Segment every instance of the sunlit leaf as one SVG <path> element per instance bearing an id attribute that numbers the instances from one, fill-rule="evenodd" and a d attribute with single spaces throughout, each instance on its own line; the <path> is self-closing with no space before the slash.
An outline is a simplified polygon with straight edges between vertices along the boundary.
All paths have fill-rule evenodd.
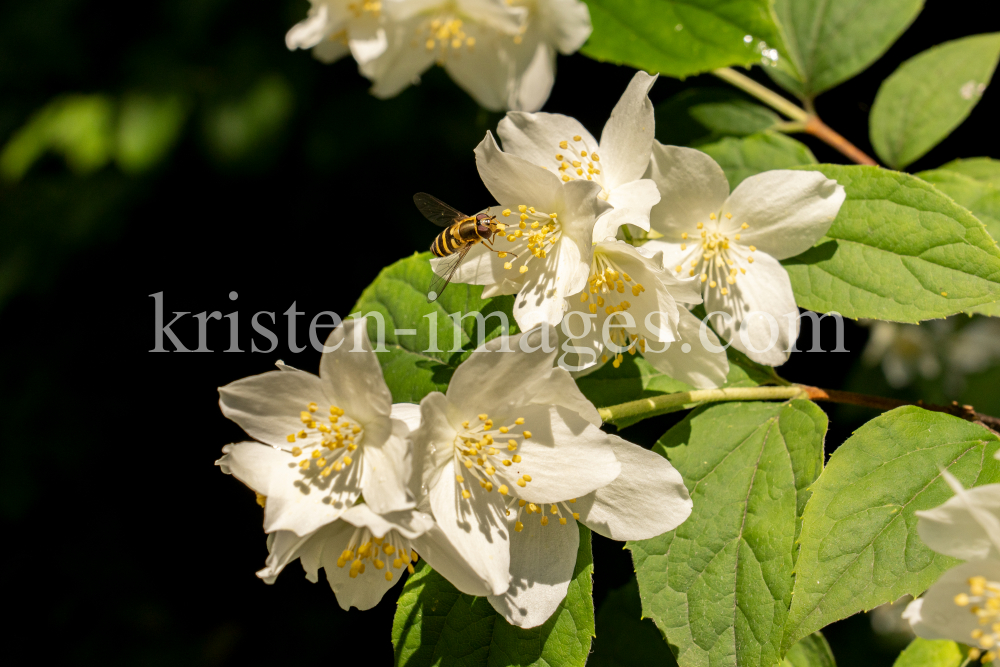
<path id="1" fill-rule="evenodd" d="M 783 50 L 769 0 L 747 0 L 727 3 L 709 0 L 587 0 L 593 25 L 593 33 L 581 52 L 598 60 L 622 63 L 648 71 L 681 78 L 731 65 L 750 65 L 761 62 L 762 56 L 770 54 L 771 49 Z"/>
<path id="2" fill-rule="evenodd" d="M 783 262 L 789 274 L 799 306 L 820 312 L 836 311 L 849 318 L 866 318 L 911 322 L 948 316 L 980 305 L 1000 302 L 1000 251 L 979 220 L 934 187 L 913 176 L 874 167 L 822 165 L 815 168 L 845 187 L 847 198 L 827 235 L 809 251 Z"/>
<path id="3" fill-rule="evenodd" d="M 990 81 L 1000 56 L 1000 32 L 963 38 L 938 45 L 904 62 L 881 86 L 875 98 L 870 117 L 870 138 L 877 154 L 889 166 L 898 169 L 905 167 L 921 157 L 951 133 L 971 113 Z"/>
<path id="4" fill-rule="evenodd" d="M 476 346 L 499 335 L 507 325 L 512 333 L 518 331 L 512 315 L 513 297 L 508 296 L 485 300 L 480 298 L 483 287 L 452 283 L 434 303 L 427 303 L 427 292 L 435 275 L 429 265 L 430 253 L 420 253 L 387 266 L 361 294 L 351 313 L 369 316 L 368 331 L 371 340 L 385 340 L 384 351 L 377 351 L 386 381 L 393 395 L 394 402 L 419 402 L 428 392 L 445 390 L 456 367 Z M 380 334 L 378 317 L 371 312 L 381 315 L 385 331 Z M 454 314 L 464 318 L 457 324 Z M 481 326 L 477 313 L 483 318 Z"/>
<path id="5" fill-rule="evenodd" d="M 922 8 L 924 0 L 839 0 L 832 2 L 825 0 L 775 0 L 775 11 L 784 29 L 788 54 L 795 64 L 799 76 L 791 76 L 783 70 L 770 68 L 766 71 L 787 90 L 804 98 L 810 98 L 837 85 L 861 72 L 882 55 L 898 38 L 914 20 Z"/>
<path id="6" fill-rule="evenodd" d="M 651 617 L 678 652 L 679 665 L 760 667 L 778 665 L 783 655 L 781 640 L 792 594 L 800 518 L 811 492 L 810 488 L 822 470 L 827 417 L 813 402 L 799 400 L 786 403 L 727 403 L 697 409 L 662 437 L 654 449 L 667 456 L 683 477 L 694 502 L 693 514 L 678 528 L 654 539 L 626 544 L 633 554 L 644 615 Z"/>
<path id="7" fill-rule="evenodd" d="M 1000 445 L 1000 438 L 983 427 L 952 416 L 915 407 L 900 407 L 867 423 L 833 453 L 820 479 L 812 487 L 812 495 L 804 513 L 794 591 L 783 643 L 785 647 L 835 621 L 899 598 L 904 594 L 919 595 L 946 570 L 959 562 L 928 549 L 918 537 L 915 511 L 935 507 L 954 495 L 941 473 L 945 469 L 967 487 L 1000 481 L 1000 463 L 992 457 Z"/>
<path id="8" fill-rule="evenodd" d="M 803 165 L 815 164 L 816 160 L 808 147 L 793 138 L 774 132 L 767 132 L 740 138 L 724 138 L 717 142 L 699 146 L 698 149 L 710 155 L 723 169 L 732 189 L 746 178 L 761 172 L 776 169 L 785 169 Z"/>

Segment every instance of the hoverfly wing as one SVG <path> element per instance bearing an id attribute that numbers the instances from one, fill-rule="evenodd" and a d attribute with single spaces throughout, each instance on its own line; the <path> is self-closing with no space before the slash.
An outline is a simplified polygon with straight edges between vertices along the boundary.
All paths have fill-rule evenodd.
<path id="1" fill-rule="evenodd" d="M 470 250 L 475 244 L 470 243 L 462 248 L 451 256 L 451 260 L 440 274 L 437 274 L 428 290 L 427 298 L 429 303 L 436 301 L 451 282 L 452 278 Z"/>
<path id="2" fill-rule="evenodd" d="M 469 217 L 428 193 L 421 193 L 414 194 L 413 199 L 415 204 L 422 215 L 434 224 L 440 227 L 447 227 L 453 224 L 457 221 Z"/>

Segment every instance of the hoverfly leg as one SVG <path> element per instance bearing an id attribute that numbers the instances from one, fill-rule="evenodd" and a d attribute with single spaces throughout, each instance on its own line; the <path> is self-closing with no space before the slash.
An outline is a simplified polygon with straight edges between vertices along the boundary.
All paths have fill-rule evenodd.
<path id="1" fill-rule="evenodd" d="M 505 252 L 511 255 L 516 259 L 518 256 L 517 254 L 510 251 L 501 251 L 496 249 L 492 247 L 491 243 L 494 241 L 491 237 L 490 241 L 483 240 L 484 246 L 488 248 L 492 252 L 500 253 Z"/>

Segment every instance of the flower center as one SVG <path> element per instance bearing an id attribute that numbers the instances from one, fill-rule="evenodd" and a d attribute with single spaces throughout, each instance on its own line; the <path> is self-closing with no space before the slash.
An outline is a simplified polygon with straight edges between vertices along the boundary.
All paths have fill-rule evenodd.
<path id="1" fill-rule="evenodd" d="M 532 207 L 521 204 L 518 208 L 520 219 L 516 226 L 510 223 L 502 224 L 499 228 L 507 234 L 503 237 L 514 246 L 510 250 L 521 262 L 517 272 L 524 275 L 529 269 L 529 263 L 533 258 L 544 259 L 547 255 L 546 249 L 556 244 L 562 234 L 561 224 L 558 220 L 558 214 L 541 212 Z M 506 209 L 502 211 L 503 217 L 508 218 L 514 213 L 511 209 Z M 513 261 L 504 262 L 504 269 L 509 270 L 513 269 Z M 507 252 L 502 251 L 497 254 L 501 258 L 506 258 Z M 526 248 L 527 252 L 522 251 Z"/>
<path id="2" fill-rule="evenodd" d="M 371 13 L 375 18 L 381 14 L 382 4 L 380 0 L 357 0 L 347 5 L 348 10 L 353 14 L 355 18 L 359 18 L 366 13 Z"/>
<path id="3" fill-rule="evenodd" d="M 572 180 L 583 179 L 595 181 L 602 185 L 602 191 L 599 196 L 604 200 L 608 199 L 609 194 L 604 187 L 599 162 L 600 158 L 591 146 L 579 135 L 574 135 L 571 140 L 564 140 L 559 142 L 557 151 L 554 156 L 558 167 L 559 174 L 564 182 Z"/>
<path id="4" fill-rule="evenodd" d="M 730 290 L 724 285 L 735 285 L 738 276 L 747 272 L 747 268 L 739 265 L 742 261 L 748 265 L 754 262 L 752 254 L 756 249 L 754 245 L 744 246 L 739 243 L 742 234 L 736 233 L 731 238 L 719 230 L 716 214 L 712 213 L 709 217 L 716 227 L 715 231 L 707 231 L 703 222 L 696 223 L 696 239 L 700 238 L 701 257 L 696 257 L 690 260 L 688 275 L 692 277 L 701 272 L 700 281 L 708 284 L 709 289 L 718 289 L 724 297 Z M 688 232 L 682 232 L 680 250 L 687 250 Z M 682 263 L 675 267 L 676 274 L 681 274 L 685 268 Z M 749 229 L 748 223 L 742 223 L 741 230 Z M 732 218 L 732 213 L 724 213 L 727 220 Z"/>
<path id="5" fill-rule="evenodd" d="M 968 579 L 969 594 L 961 593 L 955 596 L 954 601 L 958 607 L 968 607 L 968 611 L 977 617 L 980 627 L 971 632 L 972 644 L 978 644 L 978 648 L 971 648 L 969 652 L 970 661 L 980 658 L 983 664 L 993 661 L 997 656 L 996 646 L 1000 641 L 1000 583 L 989 581 L 983 576 L 975 576 Z"/>
<path id="6" fill-rule="evenodd" d="M 303 429 L 287 436 L 287 441 L 294 446 L 283 450 L 288 452 L 295 458 L 304 482 L 309 484 L 322 485 L 333 473 L 339 473 L 349 467 L 353 461 L 352 455 L 359 447 L 364 434 L 363 428 L 354 420 L 345 414 L 343 409 L 330 405 L 328 418 L 319 412 L 318 404 L 311 401 L 300 414 L 300 418 L 303 423 Z"/>
<path id="7" fill-rule="evenodd" d="M 610 341 L 620 350 L 627 348 L 630 354 L 635 354 L 636 343 L 644 353 L 646 341 L 639 336 L 627 334 L 623 327 L 626 321 L 617 314 L 626 312 L 633 304 L 618 295 L 624 295 L 627 288 L 635 298 L 645 291 L 644 286 L 618 267 L 607 255 L 595 251 L 588 288 L 581 292 L 579 299 L 581 303 L 589 303 L 588 309 L 591 314 L 596 314 L 600 308 L 607 316 L 617 319 L 609 328 Z M 618 368 L 624 359 L 620 351 L 614 356 L 613 367 Z M 602 355 L 602 362 L 608 362 L 608 355 Z"/>
<path id="8" fill-rule="evenodd" d="M 500 495 L 507 496 L 514 485 L 523 488 L 532 480 L 530 474 L 520 474 L 522 457 L 516 453 L 521 442 L 532 437 L 531 431 L 522 430 L 520 434 L 513 432 L 515 428 L 523 425 L 525 420 L 519 417 L 509 426 L 494 427 L 493 421 L 485 413 L 479 415 L 473 424 L 468 420 L 462 422 L 462 430 L 457 432 L 454 441 L 454 455 L 456 472 L 464 468 L 464 473 L 456 473 L 456 482 L 461 488 L 461 498 L 468 499 L 472 496 L 469 488 L 474 480 L 488 493 L 496 489 Z"/>
<path id="9" fill-rule="evenodd" d="M 451 54 L 459 53 L 463 46 L 471 51 L 474 47 L 476 41 L 474 37 L 467 35 L 463 28 L 463 21 L 452 14 L 443 14 L 428 19 L 420 24 L 416 29 L 417 39 L 416 44 L 422 43 L 427 51 L 438 51 L 437 61 L 439 65 Z"/>
<path id="10" fill-rule="evenodd" d="M 549 504 L 541 504 L 529 503 L 522 499 L 517 500 L 517 513 L 515 523 L 515 532 L 521 532 L 524 526 L 521 520 L 523 513 L 527 515 L 540 514 L 540 526 L 548 526 L 551 514 L 558 519 L 559 525 L 567 525 L 567 518 L 563 515 L 564 511 L 575 520 L 579 520 L 579 513 L 574 512 L 569 505 L 577 502 L 575 498 L 567 501 Z M 507 515 L 509 516 L 513 502 L 507 507 Z M 547 513 L 545 507 L 549 508 Z"/>
<path id="11" fill-rule="evenodd" d="M 357 528 L 350 539 L 347 547 L 337 560 L 338 567 L 343 568 L 350 562 L 349 577 L 354 578 L 366 572 L 366 564 L 370 564 L 377 570 L 387 569 L 384 576 L 387 581 L 392 581 L 394 576 L 392 568 L 399 570 L 405 567 L 410 574 L 414 573 L 413 563 L 417 563 L 418 555 L 411 547 L 410 543 L 394 531 L 390 531 L 382 538 L 374 538 L 368 528 Z"/>

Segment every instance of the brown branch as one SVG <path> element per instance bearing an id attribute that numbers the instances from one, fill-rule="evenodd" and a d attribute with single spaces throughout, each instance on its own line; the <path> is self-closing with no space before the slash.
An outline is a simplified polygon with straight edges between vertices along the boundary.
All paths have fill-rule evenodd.
<path id="1" fill-rule="evenodd" d="M 921 400 L 914 402 L 830 389 L 826 389 L 805 385 L 797 385 L 803 389 L 811 400 L 854 405 L 886 411 L 902 406 L 913 405 L 931 411 L 946 413 L 981 425 L 996 433 L 1000 430 L 1000 418 L 976 412 L 972 405 L 961 405 L 955 400 L 948 407 L 925 403 Z"/>
<path id="2" fill-rule="evenodd" d="M 820 139 L 857 164 L 877 166 L 877 162 L 823 122 L 817 115 L 811 114 L 805 124 L 804 131 Z"/>

